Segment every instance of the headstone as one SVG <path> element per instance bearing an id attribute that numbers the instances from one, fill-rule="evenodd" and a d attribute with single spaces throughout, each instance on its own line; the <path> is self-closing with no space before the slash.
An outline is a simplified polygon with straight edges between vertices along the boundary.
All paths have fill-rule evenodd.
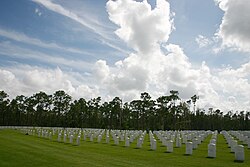
<path id="1" fill-rule="evenodd" d="M 49 140 L 52 141 L 52 132 L 49 132 Z"/>
<path id="2" fill-rule="evenodd" d="M 130 141 L 129 137 L 126 137 L 125 140 L 125 146 L 128 147 L 130 146 Z"/>
<path id="3" fill-rule="evenodd" d="M 216 144 L 216 139 L 212 139 L 211 138 L 210 143 L 215 144 Z"/>
<path id="4" fill-rule="evenodd" d="M 187 142 L 186 145 L 186 153 L 184 154 L 188 155 L 192 155 L 193 149 L 193 143 L 191 142 Z"/>
<path id="5" fill-rule="evenodd" d="M 67 139 L 67 134 L 65 132 L 64 137 L 64 143 L 66 143 Z"/>
<path id="6" fill-rule="evenodd" d="M 198 147 L 198 139 L 196 138 L 194 139 L 193 140 L 193 149 L 197 149 Z"/>
<path id="7" fill-rule="evenodd" d="M 102 135 L 98 135 L 98 143 L 100 143 L 102 139 Z"/>
<path id="8" fill-rule="evenodd" d="M 118 136 L 114 138 L 115 145 L 119 145 L 119 137 Z"/>
<path id="9" fill-rule="evenodd" d="M 81 139 L 80 134 L 77 138 L 76 143 L 78 145 L 80 145 L 80 137 Z"/>
<path id="10" fill-rule="evenodd" d="M 61 133 L 58 133 L 58 142 L 61 142 Z"/>
<path id="11" fill-rule="evenodd" d="M 173 151 L 173 142 L 174 141 L 171 140 L 167 141 L 167 152 L 168 152 L 172 153 Z"/>
<path id="12" fill-rule="evenodd" d="M 243 139 L 243 144 L 245 145 L 249 144 L 247 143 L 248 141 L 248 136 L 244 136 Z"/>
<path id="13" fill-rule="evenodd" d="M 182 144 L 181 139 L 179 136 L 177 139 L 176 137 L 176 147 L 179 147 L 177 148 L 181 147 Z"/>
<path id="14" fill-rule="evenodd" d="M 238 161 L 244 161 L 245 157 L 244 152 L 244 146 L 242 145 L 238 145 L 236 146 L 235 147 L 235 160 Z"/>
<path id="15" fill-rule="evenodd" d="M 154 139 L 152 139 L 151 149 L 154 150 L 156 150 L 157 145 L 156 144 L 156 140 Z"/>
<path id="16" fill-rule="evenodd" d="M 183 140 L 182 142 L 184 145 L 187 141 L 187 136 L 185 135 L 183 135 Z"/>
<path id="17" fill-rule="evenodd" d="M 162 144 L 163 146 L 167 146 L 167 139 L 168 138 L 164 137 L 162 139 Z"/>
<path id="18" fill-rule="evenodd" d="M 132 143 L 134 139 L 134 135 L 131 135 L 130 138 L 130 142 Z"/>
<path id="19" fill-rule="evenodd" d="M 216 145 L 214 143 L 210 143 L 209 145 L 208 143 L 208 157 L 215 158 L 216 156 Z"/>
<path id="20" fill-rule="evenodd" d="M 110 138 L 108 134 L 106 137 L 106 143 L 109 143 L 110 142 Z"/>
<path id="21" fill-rule="evenodd" d="M 230 148 L 231 146 L 231 152 L 235 152 L 235 148 L 237 145 L 237 141 L 236 140 L 232 140 L 231 143 Z"/>
<path id="22" fill-rule="evenodd" d="M 71 133 L 70 138 L 70 142 L 72 145 L 73 141 L 73 135 Z"/>
<path id="23" fill-rule="evenodd" d="M 141 148 L 142 146 L 142 138 L 139 138 L 137 142 L 137 148 Z"/>
<path id="24" fill-rule="evenodd" d="M 92 143 L 93 139 L 93 134 L 91 132 L 90 136 L 90 140 Z"/>
<path id="25" fill-rule="evenodd" d="M 250 147 L 250 138 L 248 138 L 247 140 L 248 150 Z"/>
<path id="26" fill-rule="evenodd" d="M 40 129 L 38 132 L 38 137 L 40 137 Z"/>
<path id="27" fill-rule="evenodd" d="M 86 141 L 87 135 L 86 131 L 84 134 L 84 136 L 83 140 Z"/>
<path id="28" fill-rule="evenodd" d="M 198 136 L 197 140 L 197 144 L 200 145 L 201 143 L 201 138 L 203 137 L 199 136 Z"/>

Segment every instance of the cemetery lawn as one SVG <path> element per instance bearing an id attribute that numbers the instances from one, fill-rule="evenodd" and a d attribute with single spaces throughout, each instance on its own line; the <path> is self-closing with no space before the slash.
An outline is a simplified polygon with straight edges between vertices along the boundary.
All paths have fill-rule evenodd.
<path id="1" fill-rule="evenodd" d="M 105 138 L 102 143 L 86 141 L 81 141 L 80 147 L 66 143 L 60 143 L 56 141 L 56 137 L 55 135 L 52 142 L 47 139 L 23 134 L 16 130 L 0 130 L 0 167 L 14 167 L 18 166 L 23 167 L 37 167 L 42 166 L 46 167 L 50 166 L 57 167 L 82 166 L 86 167 L 91 166 L 105 166 L 109 167 L 130 166 L 128 167 L 137 166 L 135 167 L 142 166 L 142 167 L 149 166 L 172 166 L 187 167 L 192 166 L 203 167 L 222 166 L 220 167 L 250 166 L 250 150 L 245 145 L 245 161 L 242 163 L 234 162 L 234 154 L 230 152 L 230 148 L 228 148 L 225 140 L 222 135 L 218 135 L 217 146 L 217 156 L 215 159 L 207 158 L 207 145 L 211 137 L 210 135 L 197 149 L 193 151 L 193 155 L 189 156 L 184 155 L 185 151 L 185 144 L 180 148 L 174 148 L 174 153 L 166 153 L 166 147 L 161 146 L 158 140 L 156 151 L 151 151 L 148 138 L 148 134 L 145 138 L 143 146 L 141 149 L 136 149 L 136 141 L 133 142 L 129 148 L 124 147 L 124 142 L 120 142 L 120 146 L 115 146 L 111 140 L 110 144 L 105 144 Z"/>

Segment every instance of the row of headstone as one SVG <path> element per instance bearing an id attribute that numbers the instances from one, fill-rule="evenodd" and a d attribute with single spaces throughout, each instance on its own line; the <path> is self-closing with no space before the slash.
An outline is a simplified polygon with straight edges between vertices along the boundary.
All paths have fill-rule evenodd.
<path id="1" fill-rule="evenodd" d="M 90 141 L 96 141 L 99 143 L 101 143 L 105 134 L 106 134 L 106 143 L 110 143 L 110 135 L 112 136 L 115 145 L 119 145 L 119 141 L 125 141 L 125 146 L 129 147 L 131 142 L 137 139 L 136 148 L 142 148 L 146 132 L 144 131 L 125 131 L 115 130 L 93 129 L 85 129 L 57 128 L 35 127 L 37 128 L 29 127 L 25 128 L 19 128 L 23 133 L 31 135 L 37 135 L 38 137 L 45 138 L 51 140 L 55 134 L 58 134 L 57 139 L 58 142 L 70 143 L 73 144 L 80 145 L 81 137 L 83 132 L 84 139 L 85 141 L 88 137 Z M 173 144 L 175 143 L 176 147 L 181 147 L 183 143 L 186 144 L 186 155 L 192 155 L 194 149 L 197 149 L 199 144 L 201 144 L 208 135 L 212 133 L 212 137 L 208 145 L 208 157 L 215 158 L 216 156 L 216 148 L 217 136 L 218 132 L 206 131 L 153 131 L 155 132 L 149 131 L 150 146 L 151 150 L 156 150 L 157 146 L 157 141 L 155 135 L 166 147 L 168 152 L 173 152 Z M 249 138 L 249 132 L 233 131 L 221 131 L 227 142 L 231 152 L 235 153 L 235 161 L 244 161 L 245 157 L 244 150 L 244 146 L 238 144 L 238 141 L 248 144 Z"/>
<path id="2" fill-rule="evenodd" d="M 200 145 L 203 142 L 208 135 L 212 133 L 211 131 L 155 131 L 153 132 L 162 143 L 162 145 L 166 146 L 167 148 L 167 152 L 173 152 L 173 144 L 175 141 L 175 145 L 177 148 L 182 146 L 182 144 L 186 144 L 186 153 L 187 155 L 191 155 L 193 149 L 197 149 L 199 144 Z"/>
<path id="3" fill-rule="evenodd" d="M 208 157 L 211 158 L 216 158 L 216 150 L 217 136 L 218 132 L 216 130 L 212 135 L 212 137 L 208 145 Z"/>
<path id="4" fill-rule="evenodd" d="M 235 139 L 232 135 L 234 135 L 239 136 L 236 133 L 232 132 L 223 131 L 222 130 L 221 135 L 222 133 L 227 142 L 229 147 L 230 147 L 232 153 L 233 152 L 235 155 L 235 160 L 237 161 L 241 161 L 242 163 L 245 159 L 245 157 L 244 146 L 242 145 L 238 145 L 238 141 L 236 140 Z"/>
<path id="5" fill-rule="evenodd" d="M 229 135 L 230 134 L 236 138 L 238 140 L 244 144 L 247 145 L 248 149 L 250 149 L 250 132 L 248 131 L 229 131 Z"/>
<path id="6" fill-rule="evenodd" d="M 155 138 L 153 133 L 151 132 L 153 131 L 149 131 L 149 135 L 150 145 L 150 149 L 152 150 L 156 150 L 157 146 L 157 142 Z"/>

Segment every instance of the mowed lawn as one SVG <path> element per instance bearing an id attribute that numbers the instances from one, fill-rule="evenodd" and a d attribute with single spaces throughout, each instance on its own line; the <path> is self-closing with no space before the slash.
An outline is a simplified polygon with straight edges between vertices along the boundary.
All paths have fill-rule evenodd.
<path id="1" fill-rule="evenodd" d="M 242 163 L 234 162 L 234 154 L 230 152 L 230 148 L 228 148 L 225 140 L 222 135 L 218 135 L 217 146 L 217 156 L 215 159 L 207 158 L 207 146 L 211 136 L 210 136 L 194 151 L 192 156 L 188 156 L 184 155 L 185 151 L 185 144 L 180 148 L 174 148 L 174 153 L 167 153 L 166 148 L 158 142 L 156 151 L 151 151 L 148 137 L 147 135 L 144 141 L 143 148 L 139 149 L 136 149 L 136 141 L 133 142 L 129 148 L 124 147 L 124 142 L 120 142 L 120 146 L 115 146 L 112 141 L 107 145 L 104 138 L 102 143 L 86 141 L 81 141 L 80 147 L 66 143 L 60 143 L 56 141 L 57 136 L 54 136 L 53 141 L 35 136 L 26 135 L 17 130 L 0 130 L 0 167 L 8 166 L 13 167 L 18 166 L 23 167 L 54 166 L 52 167 L 88 166 L 105 166 L 109 167 L 114 166 L 118 167 L 121 166 L 144 166 L 142 167 L 149 166 L 182 166 L 180 167 L 195 166 L 199 167 L 214 166 L 228 167 L 235 166 L 250 166 L 250 149 L 245 148 L 245 161 Z"/>

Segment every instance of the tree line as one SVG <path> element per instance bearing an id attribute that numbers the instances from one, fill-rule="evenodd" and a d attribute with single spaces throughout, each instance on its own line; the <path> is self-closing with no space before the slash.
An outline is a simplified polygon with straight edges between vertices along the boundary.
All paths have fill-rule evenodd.
<path id="1" fill-rule="evenodd" d="M 102 128 L 107 129 L 123 129 L 162 130 L 250 130 L 250 112 L 246 111 L 229 111 L 225 114 L 218 109 L 209 108 L 207 112 L 203 109 L 196 108 L 196 101 L 200 98 L 196 95 L 192 96 L 190 100 L 184 101 L 180 99 L 178 91 L 172 90 L 170 91 L 169 95 L 165 95 L 153 100 L 148 92 L 142 92 L 139 99 L 123 103 L 120 97 L 116 97 L 108 102 L 101 102 L 101 97 L 93 98 L 89 100 L 82 98 L 75 100 L 63 90 L 59 90 L 50 95 L 49 95 L 42 91 L 34 94 L 30 98 L 20 94 L 10 101 L 8 94 L 4 91 L 0 90 L 0 126 L 35 126 L 58 127 Z"/>

